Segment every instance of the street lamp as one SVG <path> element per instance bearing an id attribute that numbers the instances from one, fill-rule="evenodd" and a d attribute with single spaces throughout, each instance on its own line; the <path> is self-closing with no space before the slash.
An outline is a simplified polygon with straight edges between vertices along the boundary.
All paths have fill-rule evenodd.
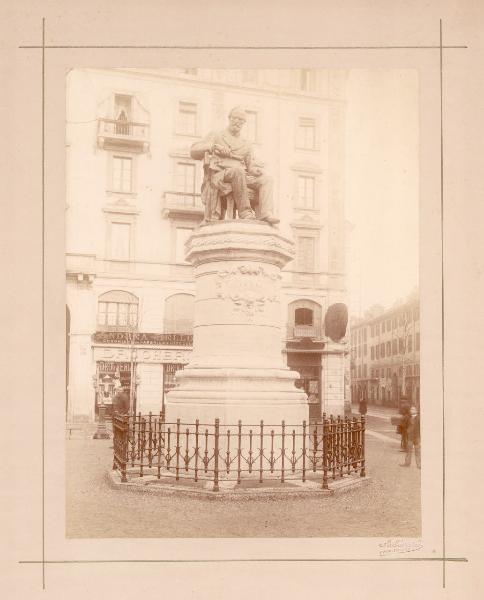
<path id="1" fill-rule="evenodd" d="M 109 390 L 111 382 L 111 378 L 107 373 L 102 379 L 102 383 L 99 383 L 99 388 L 98 386 L 100 400 L 99 407 L 98 425 L 95 433 L 92 439 L 109 439 L 110 437 L 106 429 L 105 416 L 105 411 L 106 409 L 104 399 L 109 396 Z"/>

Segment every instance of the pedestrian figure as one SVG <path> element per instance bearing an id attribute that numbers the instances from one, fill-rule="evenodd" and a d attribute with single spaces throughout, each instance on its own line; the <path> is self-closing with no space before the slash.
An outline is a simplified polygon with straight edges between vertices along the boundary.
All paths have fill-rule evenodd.
<path id="1" fill-rule="evenodd" d="M 410 415 L 410 407 L 407 403 L 401 405 L 400 413 L 402 417 L 400 424 L 398 427 L 398 431 L 401 435 L 401 447 L 400 452 L 406 452 L 408 444 L 407 441 L 408 438 L 407 429 L 405 425 L 407 417 Z"/>
<path id="2" fill-rule="evenodd" d="M 366 398 L 362 398 L 360 401 L 359 406 L 359 412 L 362 416 L 366 415 L 367 411 L 367 403 Z"/>
<path id="3" fill-rule="evenodd" d="M 420 443 L 420 417 L 416 408 L 412 406 L 409 411 L 409 413 L 404 418 L 402 422 L 402 430 L 404 429 L 406 433 L 406 441 L 407 445 L 406 450 L 406 455 L 404 464 L 399 465 L 409 467 L 411 463 L 412 450 L 415 449 L 415 458 L 416 464 L 419 469 L 421 468 Z"/>
<path id="4" fill-rule="evenodd" d="M 116 395 L 114 402 L 114 411 L 122 415 L 128 414 L 130 406 L 129 396 L 124 388 L 121 388 Z"/>

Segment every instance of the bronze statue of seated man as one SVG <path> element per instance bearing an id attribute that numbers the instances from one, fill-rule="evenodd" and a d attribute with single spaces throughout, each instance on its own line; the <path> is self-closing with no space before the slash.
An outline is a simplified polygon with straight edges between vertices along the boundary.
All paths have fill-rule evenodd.
<path id="1" fill-rule="evenodd" d="M 229 114 L 229 125 L 225 130 L 212 132 L 199 142 L 194 143 L 191 148 L 191 157 L 198 160 L 204 160 L 204 180 L 202 186 L 202 201 L 205 205 L 205 220 L 217 220 L 222 218 L 224 211 L 224 199 L 231 195 L 240 219 L 256 219 L 265 221 L 272 225 L 278 223 L 279 219 L 273 216 L 273 182 L 271 177 L 264 174 L 261 168 L 256 165 L 252 153 L 251 143 L 240 137 L 240 132 L 246 120 L 246 114 L 244 110 L 238 107 L 231 110 Z M 250 189 L 257 193 L 257 217 L 251 204 Z"/>

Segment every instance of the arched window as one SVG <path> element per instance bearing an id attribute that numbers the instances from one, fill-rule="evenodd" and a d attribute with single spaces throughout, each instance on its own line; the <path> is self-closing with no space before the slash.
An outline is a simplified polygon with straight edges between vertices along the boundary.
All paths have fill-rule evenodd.
<path id="1" fill-rule="evenodd" d="M 313 310 L 308 308 L 297 308 L 295 311 L 295 325 L 313 325 Z"/>
<path id="2" fill-rule="evenodd" d="M 105 293 L 98 297 L 98 330 L 103 331 L 123 331 L 136 330 L 138 326 L 138 307 L 139 301 L 137 297 L 129 292 L 118 290 L 114 290 Z"/>
<path id="3" fill-rule="evenodd" d="M 194 296 L 189 294 L 181 293 L 173 295 L 165 299 L 164 324 L 164 333 L 193 334 L 194 306 Z"/>
<path id="4" fill-rule="evenodd" d="M 301 299 L 290 303 L 288 306 L 288 338 L 291 339 L 304 337 L 315 338 L 322 338 L 322 307 L 317 303 L 310 300 Z"/>

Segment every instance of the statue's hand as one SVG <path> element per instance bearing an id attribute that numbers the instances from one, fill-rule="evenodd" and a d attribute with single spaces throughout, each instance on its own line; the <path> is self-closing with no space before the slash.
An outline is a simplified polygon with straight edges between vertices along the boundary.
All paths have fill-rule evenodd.
<path id="1" fill-rule="evenodd" d="M 222 157 L 227 158 L 229 157 L 231 153 L 229 148 L 219 144 L 214 144 L 213 149 L 214 153 Z"/>

